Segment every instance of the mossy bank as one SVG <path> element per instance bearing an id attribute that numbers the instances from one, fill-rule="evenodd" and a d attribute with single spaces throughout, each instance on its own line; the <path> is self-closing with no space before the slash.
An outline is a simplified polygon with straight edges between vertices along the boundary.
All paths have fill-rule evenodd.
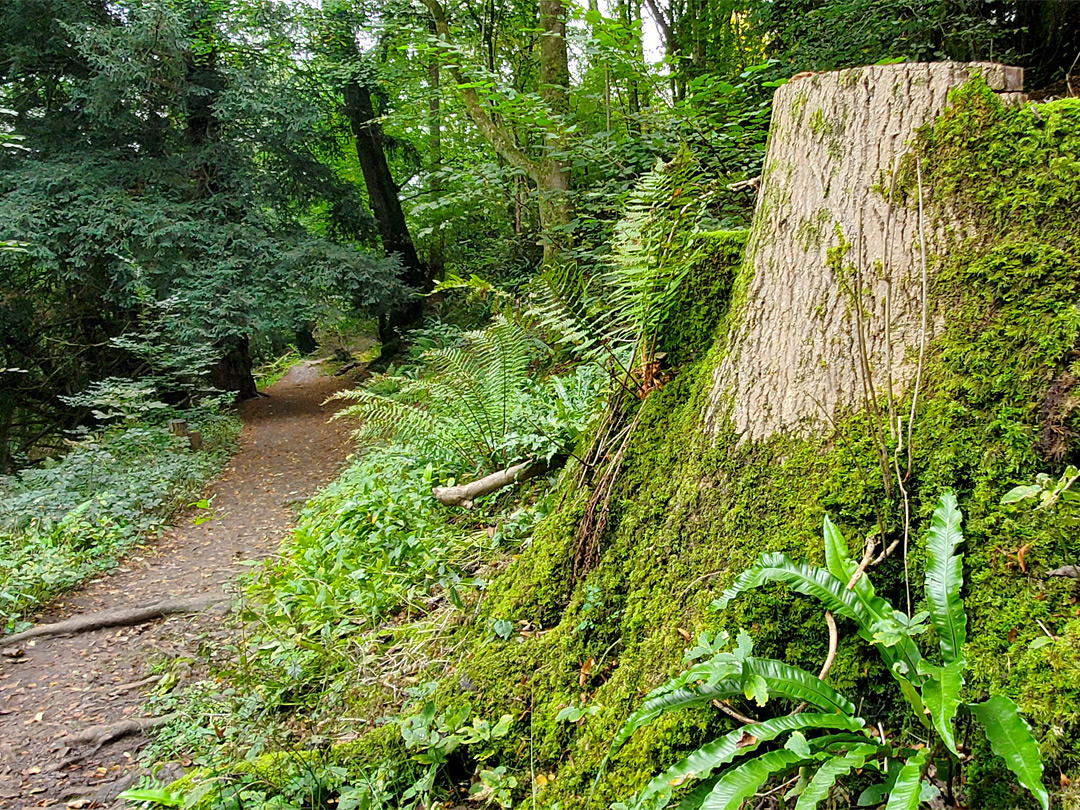
<path id="1" fill-rule="evenodd" d="M 752 268 L 738 262 L 745 234 L 723 233 L 702 237 L 705 248 L 686 281 L 678 321 L 661 346 L 676 367 L 666 386 L 626 405 L 626 420 L 639 416 L 612 497 L 597 564 L 583 576 L 573 574 L 578 527 L 590 495 L 587 478 L 573 462 L 549 500 L 554 510 L 441 645 L 456 652 L 415 675 L 414 682 L 436 681 L 439 709 L 470 704 L 475 716 L 515 718 L 511 733 L 491 742 L 483 767 L 503 766 L 518 779 L 513 797 L 544 807 L 582 807 L 611 740 L 646 692 L 683 667 L 683 654 L 701 631 L 748 629 L 757 651 L 816 671 L 827 654 L 828 638 L 822 607 L 781 587 L 768 588 L 715 613 L 709 603 L 761 554 L 772 550 L 821 563 L 821 522 L 826 513 L 843 530 L 857 557 L 868 537 L 887 546 L 905 534 L 903 499 L 879 464 L 877 436 L 889 433 L 867 410 L 836 414 L 827 429 L 805 437 L 777 434 L 762 442 L 743 441 L 729 425 L 710 437 L 701 426 L 714 374 L 738 325 Z M 947 113 L 922 131 L 909 160 L 920 159 L 926 209 L 949 238 L 949 248 L 932 260 L 929 316 L 940 326 L 926 354 L 910 441 L 910 475 L 902 476 L 910 505 L 910 545 L 870 571 L 876 587 L 897 606 L 920 608 L 924 533 L 941 492 L 953 489 L 964 513 L 965 589 L 969 626 L 967 700 L 1002 691 L 1017 701 L 1042 745 L 1048 783 L 1061 807 L 1080 807 L 1080 795 L 1067 786 L 1080 778 L 1080 613 L 1075 580 L 1048 575 L 1080 557 L 1075 517 L 1066 509 L 1043 511 L 999 504 L 1008 489 L 1080 460 L 1079 422 L 1073 391 L 1080 367 L 1080 99 L 1006 107 L 978 80 L 955 92 Z M 627 800 L 661 767 L 737 722 L 713 709 L 659 721 L 633 738 L 608 765 L 590 806 Z M 838 654 L 828 680 L 890 732 L 918 736 L 894 682 L 852 627 L 840 621 Z M 969 807 L 1022 808 L 1030 801 L 974 733 L 965 775 Z M 360 740 L 340 761 L 352 774 L 376 773 L 394 748 L 383 728 L 368 751 Z M 466 779 L 476 765 L 462 748 L 440 779 Z M 916 205 L 915 178 L 906 171 L 897 204 Z M 789 712 L 792 707 L 777 698 L 758 711 L 760 718 Z"/>
<path id="2" fill-rule="evenodd" d="M 475 623 L 460 632 L 476 636 L 469 659 L 441 683 L 441 701 L 468 700 L 489 715 L 510 711 L 520 717 L 520 736 L 507 743 L 498 760 L 523 773 L 538 772 L 537 803 L 578 807 L 615 732 L 646 691 L 679 669 L 688 641 L 701 630 L 749 628 L 759 650 L 816 670 L 828 650 L 823 611 L 812 601 L 776 587 L 716 615 L 707 606 L 760 553 L 777 550 L 820 563 L 822 517 L 828 513 L 854 544 L 883 530 L 887 544 L 904 531 L 899 495 L 886 495 L 868 414 L 850 413 L 825 435 L 742 443 L 729 429 L 713 441 L 700 430 L 704 398 L 739 315 L 738 293 L 754 268 L 733 266 L 726 252 L 719 261 L 704 262 L 697 269 L 730 294 L 708 299 L 709 318 L 695 310 L 695 326 L 716 339 L 708 355 L 684 364 L 673 382 L 647 399 L 616 488 L 599 566 L 570 589 L 574 536 L 586 495 L 576 489 L 576 471 L 568 471 L 561 511 L 538 530 L 530 547 L 490 589 Z M 1075 643 L 1080 632 L 1075 583 L 1047 572 L 1076 561 L 1080 547 L 1072 515 L 999 505 L 1008 488 L 1077 460 L 1076 415 L 1068 392 L 1076 382 L 1080 327 L 1080 100 L 1007 108 L 977 81 L 955 93 L 951 108 L 918 139 L 931 210 L 942 218 L 962 217 L 975 227 L 935 261 L 931 308 L 945 328 L 930 348 L 912 436 L 912 474 L 906 483 L 913 514 L 908 577 L 917 584 L 923 571 L 920 541 L 942 490 L 956 491 L 966 518 L 965 594 L 970 620 L 968 697 L 1000 690 L 1016 699 L 1041 740 L 1052 789 L 1080 775 L 1080 660 Z M 594 800 L 597 806 L 627 798 L 664 764 L 734 722 L 715 710 L 658 725 L 632 740 L 610 765 Z M 905 715 L 897 688 L 872 653 L 841 622 L 839 655 L 829 677 L 833 685 L 863 701 L 863 710 L 893 729 Z M 1026 801 L 988 752 L 977 746 L 967 774 L 971 806 L 1012 808 Z M 875 582 L 899 606 L 908 599 L 901 553 L 872 571 Z M 487 629 L 497 618 L 535 629 L 507 641 L 489 640 Z M 555 720 L 560 710 L 570 704 L 597 708 L 577 723 Z M 1077 796 L 1065 789 L 1062 804 L 1077 807 Z M 1031 644 L 1045 634 L 1043 624 L 1055 638 L 1049 644 Z"/>

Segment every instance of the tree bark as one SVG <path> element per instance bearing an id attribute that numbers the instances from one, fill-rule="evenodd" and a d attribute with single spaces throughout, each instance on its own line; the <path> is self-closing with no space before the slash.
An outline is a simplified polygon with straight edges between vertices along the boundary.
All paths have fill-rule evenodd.
<path id="1" fill-rule="evenodd" d="M 252 372 L 253 366 L 249 346 L 248 336 L 238 336 L 222 341 L 219 345 L 224 353 L 209 371 L 210 384 L 223 391 L 235 392 L 239 400 L 255 399 L 259 394 Z"/>
<path id="2" fill-rule="evenodd" d="M 440 92 L 441 71 L 438 59 L 434 57 L 428 65 L 429 112 L 428 129 L 429 146 L 428 153 L 429 169 L 431 173 L 430 190 L 433 198 L 437 198 L 442 194 L 443 183 L 439 173 L 442 167 L 442 116 Z M 433 280 L 441 280 L 444 275 L 445 251 L 445 238 L 441 230 L 431 238 L 427 262 L 429 274 Z M 434 34 L 434 22 L 431 30 Z"/>
<path id="3" fill-rule="evenodd" d="M 431 283 L 426 271 L 419 259 L 401 206 L 398 187 L 393 179 L 386 156 L 382 129 L 376 118 L 371 88 L 355 76 L 347 81 L 344 88 L 345 112 L 355 139 L 357 156 L 365 182 L 372 211 L 377 221 L 385 253 L 400 256 L 404 271 L 403 282 L 422 292 L 430 291 Z M 419 301 L 410 308 L 410 315 L 418 317 L 423 303 Z"/>
<path id="4" fill-rule="evenodd" d="M 921 221 L 916 201 L 889 201 L 894 169 L 919 127 L 945 110 L 949 91 L 981 73 L 998 92 L 1014 93 L 1022 87 L 1022 70 L 988 63 L 932 63 L 865 67 L 810 76 L 785 84 L 775 94 L 768 149 L 743 268 L 753 274 L 741 313 L 728 339 L 729 348 L 714 377 L 706 421 L 713 434 L 729 423 L 746 439 L 761 440 L 778 431 L 808 432 L 843 410 L 870 407 L 889 391 L 897 395 L 917 377 L 919 348 L 933 336 L 934 318 L 926 319 L 926 268 L 922 250 L 933 253 L 935 235 L 929 222 Z"/>
<path id="5" fill-rule="evenodd" d="M 198 613 L 226 601 L 227 597 L 219 593 L 190 598 L 166 600 L 144 606 L 126 608 L 76 616 L 62 621 L 33 627 L 20 633 L 0 638 L 0 644 L 7 646 L 17 645 L 31 639 L 46 636 L 75 634 L 106 628 L 136 625 L 172 615 Z"/>
<path id="6" fill-rule="evenodd" d="M 553 263 L 568 250 L 572 243 L 570 228 L 573 215 L 570 193 L 570 163 L 566 155 L 567 143 L 560 120 L 569 115 L 569 73 L 566 34 L 566 19 L 568 11 L 565 0 L 539 0 L 541 34 L 539 48 L 541 94 L 555 120 L 555 124 L 547 129 L 544 136 L 544 152 L 536 179 L 539 193 L 540 219 L 544 234 L 544 264 Z"/>

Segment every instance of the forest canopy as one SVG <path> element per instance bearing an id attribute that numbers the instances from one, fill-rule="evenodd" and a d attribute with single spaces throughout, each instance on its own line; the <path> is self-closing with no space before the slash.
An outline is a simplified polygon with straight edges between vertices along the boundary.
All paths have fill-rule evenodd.
<path id="1" fill-rule="evenodd" d="M 62 431 L 85 420 L 88 410 L 64 402 L 100 380 L 156 375 L 173 402 L 212 386 L 252 397 L 251 362 L 295 341 L 308 344 L 312 325 L 332 314 L 376 318 L 385 343 L 423 316 L 422 294 L 447 273 L 520 283 L 547 261 L 570 263 L 587 275 L 602 257 L 623 197 L 639 177 L 682 142 L 694 150 L 708 174 L 733 181 L 756 175 L 762 155 L 772 86 L 793 73 L 897 59 L 995 59 L 1028 66 L 1030 80 L 1047 87 L 1065 79 L 1079 33 L 1075 4 L 928 0 L 903 5 L 875 0 L 751 0 L 574 6 L 559 0 L 531 3 L 354 2 L 292 3 L 210 0 L 9 0 L 0 11 L 0 281 L 0 470 L 16 468 L 52 452 Z M 719 224 L 745 222 L 751 196 L 745 192 L 716 198 Z"/>

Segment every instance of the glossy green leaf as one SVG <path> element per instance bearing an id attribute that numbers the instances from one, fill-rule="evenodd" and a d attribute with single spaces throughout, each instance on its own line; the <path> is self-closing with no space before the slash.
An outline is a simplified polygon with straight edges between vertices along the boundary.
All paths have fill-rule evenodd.
<path id="1" fill-rule="evenodd" d="M 811 760 L 787 749 L 781 749 L 744 762 L 726 772 L 717 782 L 701 806 L 701 810 L 739 810 L 744 800 L 753 795 L 774 775 L 788 772 L 794 768 Z"/>
<path id="2" fill-rule="evenodd" d="M 1042 487 L 1038 485 L 1022 485 L 1013 488 L 1003 496 L 1000 502 L 1003 505 L 1011 504 L 1036 496 L 1042 491 Z"/>
<path id="3" fill-rule="evenodd" d="M 876 643 L 874 636 L 884 624 L 902 631 L 893 616 L 893 609 L 885 600 L 875 594 L 869 582 L 861 580 L 854 590 L 847 590 L 846 584 L 827 570 L 791 560 L 786 554 L 772 553 L 761 556 L 755 564 L 741 574 L 732 585 L 712 605 L 714 609 L 722 610 L 734 599 L 746 591 L 772 581 L 786 582 L 797 592 L 815 597 L 836 614 L 858 622 L 860 636 L 876 645 L 889 668 L 895 674 L 894 665 L 899 661 L 908 678 L 917 679 L 918 662 L 922 659 L 917 647 L 911 639 L 901 634 L 901 640 L 892 647 Z"/>
<path id="4" fill-rule="evenodd" d="M 845 753 L 828 760 L 818 769 L 798 799 L 795 810 L 813 810 L 827 797 L 837 779 L 848 774 L 853 770 L 863 767 L 867 759 L 880 751 L 880 745 L 868 744 L 854 746 Z"/>
<path id="5" fill-rule="evenodd" d="M 923 774 L 927 764 L 929 753 L 929 749 L 921 749 L 906 762 L 900 770 L 894 786 L 890 792 L 886 810 L 917 810 L 920 802 Z"/>
<path id="6" fill-rule="evenodd" d="M 814 674 L 777 660 L 751 657 L 745 662 L 745 670 L 749 673 L 761 676 L 767 684 L 770 691 L 777 692 L 795 700 L 805 701 L 827 712 L 834 711 L 849 715 L 855 715 L 855 707 L 853 703 Z"/>
<path id="7" fill-rule="evenodd" d="M 896 676 L 902 694 L 912 708 L 916 716 L 924 726 L 928 729 L 932 728 L 932 722 L 928 717 L 925 710 L 925 706 L 922 695 L 913 685 L 909 680 L 903 677 Z"/>
<path id="8" fill-rule="evenodd" d="M 705 686 L 694 688 L 680 688 L 646 700 L 640 709 L 633 713 L 616 736 L 612 744 L 609 755 L 617 751 L 635 731 L 652 723 L 655 719 L 668 712 L 706 704 L 713 700 L 742 694 L 743 689 L 741 680 L 730 679 L 722 681 L 711 687 Z"/>
<path id="9" fill-rule="evenodd" d="M 1049 807 L 1049 799 L 1047 791 L 1043 784 L 1043 766 L 1038 747 L 1030 732 L 1030 728 L 1020 714 L 1018 706 L 1005 695 L 995 695 L 984 702 L 977 704 L 966 704 L 969 710 L 983 726 L 993 753 L 1002 758 L 1021 784 L 1031 792 L 1044 810 Z"/>
<path id="10" fill-rule="evenodd" d="M 926 595 L 932 622 L 937 630 L 943 658 L 946 664 L 962 657 L 966 633 L 966 617 L 960 594 L 963 581 L 962 572 L 962 554 L 957 554 L 956 550 L 964 540 L 961 528 L 962 516 L 953 493 L 947 491 L 942 497 L 934 513 L 927 539 Z"/>
<path id="11" fill-rule="evenodd" d="M 858 566 L 851 558 L 849 549 L 845 540 L 840 532 L 827 515 L 823 519 L 823 534 L 827 568 L 832 575 L 846 584 Z"/>
<path id="12" fill-rule="evenodd" d="M 854 593 L 846 589 L 845 583 L 828 571 L 802 562 L 795 562 L 783 553 L 770 553 L 762 556 L 756 563 L 741 574 L 712 606 L 719 610 L 726 608 L 729 603 L 744 592 L 772 581 L 786 582 L 797 592 L 816 597 L 828 608 L 835 613 L 862 623 L 868 619 L 862 605 Z"/>
<path id="13" fill-rule="evenodd" d="M 801 730 L 826 729 L 860 730 L 864 724 L 863 720 L 838 714 L 803 713 L 770 719 L 756 726 L 749 726 L 737 729 L 704 746 L 653 778 L 639 795 L 635 804 L 641 806 L 655 796 L 670 792 L 674 787 L 709 777 L 718 768 L 731 762 L 738 756 L 752 753 L 762 744 L 770 741 L 785 733 Z M 659 810 L 667 804 L 669 797 L 651 806 L 653 810 Z"/>
<path id="14" fill-rule="evenodd" d="M 956 659 L 942 667 L 923 665 L 923 671 L 930 676 L 923 685 L 922 697 L 926 707 L 929 711 L 934 726 L 949 750 L 955 755 L 959 755 L 956 747 L 954 727 L 954 721 L 960 702 L 960 692 L 964 682 L 963 673 L 967 663 L 962 659 Z"/>

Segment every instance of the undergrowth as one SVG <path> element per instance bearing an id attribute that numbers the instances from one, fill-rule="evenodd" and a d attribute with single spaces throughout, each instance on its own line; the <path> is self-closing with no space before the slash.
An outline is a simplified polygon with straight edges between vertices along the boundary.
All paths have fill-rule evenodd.
<path id="1" fill-rule="evenodd" d="M 220 469 L 240 429 L 238 418 L 211 407 L 185 411 L 181 415 L 163 407 L 80 437 L 65 456 L 0 479 L 0 618 L 12 629 L 36 607 L 110 566 L 145 536 L 164 527 L 173 515 L 191 502 Z M 191 429 L 201 431 L 205 450 L 191 451 L 187 438 L 170 434 L 166 423 L 169 416 L 183 415 Z"/>

